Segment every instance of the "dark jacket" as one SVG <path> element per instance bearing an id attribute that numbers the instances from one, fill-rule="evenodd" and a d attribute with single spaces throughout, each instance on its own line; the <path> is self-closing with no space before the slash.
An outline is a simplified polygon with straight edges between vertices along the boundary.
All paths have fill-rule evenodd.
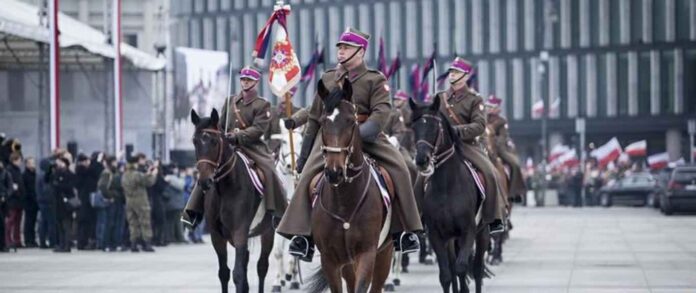
<path id="1" fill-rule="evenodd" d="M 36 188 L 37 186 L 36 174 L 36 170 L 25 169 L 24 173 L 22 175 L 25 188 L 24 207 L 29 210 L 37 209 L 38 208 Z"/>
<path id="2" fill-rule="evenodd" d="M 75 189 L 75 174 L 67 168 L 65 169 L 56 169 L 51 172 L 50 183 L 53 190 L 53 194 L 55 198 L 56 205 L 58 216 L 61 217 L 65 216 L 71 209 L 68 203 L 68 200 L 76 196 Z"/>
<path id="3" fill-rule="evenodd" d="M 7 171 L 11 174 L 13 185 L 13 191 L 11 192 L 9 197 L 7 203 L 8 208 L 14 208 L 12 209 L 22 208 L 25 195 L 26 191 L 21 169 L 17 166 L 11 164 L 7 167 Z M 15 184 L 17 188 L 14 188 Z"/>
<path id="4" fill-rule="evenodd" d="M 0 168 L 0 208 L 4 208 L 7 200 L 12 192 L 13 182 L 11 174 L 4 168 Z M 1 221 L 5 219 L 0 219 Z M 2 212 L 0 209 L 0 213 Z"/>

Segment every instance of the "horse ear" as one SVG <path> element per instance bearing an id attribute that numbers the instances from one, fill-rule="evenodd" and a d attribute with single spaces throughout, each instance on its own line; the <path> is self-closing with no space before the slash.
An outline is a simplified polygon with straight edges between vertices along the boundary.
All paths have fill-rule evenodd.
<path id="1" fill-rule="evenodd" d="M 211 120 L 211 124 L 216 125 L 217 125 L 219 120 L 219 116 L 218 111 L 214 108 L 213 108 L 210 116 Z"/>
<path id="2" fill-rule="evenodd" d="M 433 102 L 430 106 L 430 110 L 437 111 L 439 111 L 441 102 L 440 96 L 438 95 L 436 95 L 433 100 Z"/>
<path id="3" fill-rule="evenodd" d="M 318 95 L 322 98 L 322 100 L 329 95 L 329 91 L 328 90 L 325 86 L 323 82 L 324 81 L 320 79 L 317 86 L 317 91 Z"/>
<path id="4" fill-rule="evenodd" d="M 191 121 L 194 125 L 198 125 L 199 121 L 200 123 L 200 118 L 197 113 L 194 109 L 191 109 L 191 114 L 190 112 L 191 117 Z"/>
<path id="5" fill-rule="evenodd" d="M 343 83 L 343 92 L 344 94 L 343 99 L 348 100 L 346 101 L 352 102 L 352 97 L 353 93 L 352 84 L 348 79 L 345 79 Z"/>
<path id="6" fill-rule="evenodd" d="M 408 101 L 409 105 L 411 110 L 417 110 L 418 108 L 418 106 L 414 100 L 415 99 L 409 98 Z"/>

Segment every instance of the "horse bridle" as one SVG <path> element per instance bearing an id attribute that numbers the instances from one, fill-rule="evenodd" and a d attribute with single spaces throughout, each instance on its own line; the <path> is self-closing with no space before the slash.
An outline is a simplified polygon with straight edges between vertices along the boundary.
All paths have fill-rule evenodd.
<path id="1" fill-rule="evenodd" d="M 343 167 L 343 175 L 345 183 L 352 183 L 356 178 L 362 174 L 364 164 L 364 160 L 360 165 L 356 167 L 350 160 L 352 157 L 355 150 L 353 146 L 355 138 L 355 129 L 359 126 L 357 118 L 357 112 L 355 112 L 356 106 L 352 103 L 344 100 L 340 101 L 347 103 L 353 107 L 354 111 L 355 118 L 355 122 L 351 130 L 351 138 L 347 147 L 326 146 L 324 141 L 324 137 L 322 134 L 322 141 L 321 150 L 325 159 L 327 153 L 331 153 L 340 154 L 345 152 L 346 155 Z M 348 170 L 355 172 L 355 175 L 351 176 L 348 175 Z"/>
<path id="2" fill-rule="evenodd" d="M 451 158 L 455 151 L 454 143 L 450 148 L 439 153 L 438 152 L 441 147 L 444 140 L 444 128 L 442 125 L 442 118 L 436 115 L 428 114 L 424 114 L 418 119 L 432 119 L 436 121 L 438 126 L 438 130 L 436 138 L 434 145 L 428 141 L 423 139 L 419 139 L 416 143 L 416 147 L 420 144 L 424 144 L 432 150 L 433 154 L 430 159 L 430 165 L 432 166 L 432 170 L 422 175 L 426 176 L 431 176 L 434 170 L 440 166 L 450 158 Z"/>
<path id="3" fill-rule="evenodd" d="M 216 161 L 213 161 L 205 158 L 197 160 L 196 165 L 197 170 L 200 163 L 201 164 L 208 164 L 214 167 L 213 177 L 213 181 L 216 182 L 228 175 L 232 171 L 232 167 L 228 168 L 226 171 L 222 172 L 227 166 L 233 166 L 236 161 L 236 156 L 233 154 L 224 164 L 220 165 L 224 151 L 224 141 L 223 136 L 221 131 L 213 129 L 203 129 L 202 132 L 212 134 L 218 137 L 219 143 L 219 148 L 218 155 Z"/>

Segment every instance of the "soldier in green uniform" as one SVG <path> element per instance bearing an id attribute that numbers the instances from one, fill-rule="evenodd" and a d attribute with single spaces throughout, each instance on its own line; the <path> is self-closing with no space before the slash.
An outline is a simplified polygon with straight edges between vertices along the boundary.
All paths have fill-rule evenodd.
<path id="1" fill-rule="evenodd" d="M 280 97 L 280 101 L 271 113 L 271 117 L 268 129 L 264 135 L 264 138 L 272 152 L 277 153 L 283 141 L 287 137 L 277 137 L 282 133 L 280 127 L 280 120 L 283 119 L 285 125 L 289 120 L 293 121 L 293 128 L 299 127 L 307 121 L 307 111 L 303 108 L 291 104 L 291 117 L 287 117 L 286 104 L 286 100 Z M 293 87 L 290 91 L 291 96 L 294 96 L 297 90 L 297 87 Z"/>
<path id="2" fill-rule="evenodd" d="M 349 28 L 341 36 L 336 45 L 339 64 L 335 69 L 329 70 L 322 75 L 322 80 L 329 91 L 339 86 L 347 78 L 352 84 L 353 92 L 352 99 L 357 108 L 360 134 L 364 144 L 362 149 L 385 168 L 395 180 L 395 202 L 392 223 L 392 232 L 397 248 L 403 252 L 410 252 L 418 250 L 419 246 L 417 235 L 413 232 L 422 230 L 421 223 L 406 165 L 398 150 L 390 144 L 383 132 L 384 126 L 391 112 L 390 91 L 385 78 L 380 72 L 366 67 L 364 57 L 368 44 L 369 35 Z M 322 143 L 319 121 L 324 114 L 322 100 L 317 94 L 309 111 L 309 117 L 301 151 L 297 164 L 297 170 L 302 174 L 288 209 L 277 230 L 279 234 L 291 238 L 290 253 L 308 261 L 312 258 L 314 249 L 311 235 L 311 203 L 309 189 L 311 179 L 325 168 L 320 147 Z"/>
<path id="3" fill-rule="evenodd" d="M 142 172 L 145 167 L 146 159 L 144 154 L 138 154 L 128 160 L 128 164 L 122 177 L 121 182 L 126 201 L 126 216 L 129 227 L 131 247 L 131 252 L 139 252 L 137 242 L 142 240 L 143 244 L 143 251 L 150 252 L 155 252 L 151 245 L 152 236 L 151 217 L 151 209 L 146 188 L 153 186 L 156 180 L 158 169 L 154 166 L 149 167 L 146 172 Z"/>
<path id="4" fill-rule="evenodd" d="M 488 122 L 494 132 L 495 138 L 495 146 L 501 159 L 509 168 L 510 173 L 509 176 L 509 197 L 524 196 L 526 193 L 526 186 L 522 174 L 519 160 L 515 152 L 511 138 L 509 136 L 508 124 L 506 118 L 500 115 L 500 107 L 502 100 L 492 95 L 486 100 L 486 106 L 488 114 Z"/>
<path id="5" fill-rule="evenodd" d="M 408 168 L 411 175 L 412 180 L 416 180 L 417 168 L 413 161 L 412 156 L 415 145 L 412 131 L 410 127 L 411 121 L 411 111 L 407 102 L 410 97 L 406 92 L 400 90 L 394 95 L 393 102 L 393 108 L 388 120 L 384 128 L 384 132 L 387 136 L 390 143 L 399 149 Z"/>
<path id="6" fill-rule="evenodd" d="M 226 100 L 221 112 L 219 129 L 226 131 L 225 137 L 228 142 L 239 147 L 243 153 L 249 157 L 261 171 L 265 180 L 263 194 L 266 210 L 272 213 L 274 224 L 279 221 L 287 207 L 287 203 L 282 183 L 275 170 L 273 157 L 267 145 L 262 139 L 268 128 L 271 117 L 271 107 L 269 102 L 258 95 L 257 88 L 261 75 L 259 71 L 251 67 L 247 66 L 240 71 L 240 80 L 242 92 L 235 96 L 230 97 Z M 203 211 L 203 189 L 197 184 L 193 189 L 182 216 L 182 222 L 194 228 L 202 219 Z"/>
<path id="7" fill-rule="evenodd" d="M 479 137 L 486 131 L 486 118 L 483 98 L 468 87 L 467 82 L 473 72 L 473 68 L 469 61 L 456 57 L 449 69 L 449 75 L 450 89 L 437 93 L 442 102 L 440 110 L 446 117 L 463 143 L 463 155 L 484 175 L 486 195 L 482 211 L 483 220 L 489 224 L 491 234 L 504 232 L 502 209 L 498 208 L 498 199 L 500 191 L 495 169 L 479 142 Z"/>

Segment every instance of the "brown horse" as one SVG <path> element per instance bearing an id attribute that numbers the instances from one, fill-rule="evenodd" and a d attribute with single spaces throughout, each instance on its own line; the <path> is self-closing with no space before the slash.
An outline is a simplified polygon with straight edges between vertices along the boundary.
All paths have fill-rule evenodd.
<path id="1" fill-rule="evenodd" d="M 501 199 L 505 201 L 505 209 L 506 215 L 510 215 L 512 207 L 510 203 L 511 199 L 509 193 L 509 179 L 502 160 L 499 155 L 499 150 L 496 141 L 495 131 L 492 128 L 490 124 L 486 128 L 486 133 L 484 137 L 485 141 L 485 144 L 488 155 L 496 170 L 499 180 L 500 189 L 503 195 Z M 502 233 L 498 233 L 491 236 L 492 240 L 491 246 L 490 261 L 491 265 L 499 265 L 502 261 L 503 244 L 509 236 L 507 229 Z"/>
<path id="2" fill-rule="evenodd" d="M 329 288 L 333 292 L 342 292 L 342 276 L 346 281 L 349 292 L 381 292 L 389 274 L 393 245 L 390 238 L 379 248 L 380 229 L 387 218 L 387 213 L 383 207 L 379 188 L 371 174 L 369 162 L 364 156 L 355 106 L 352 102 L 352 89 L 350 81 L 345 81 L 342 87 L 328 92 L 321 80 L 318 87 L 318 92 L 324 103 L 326 116 L 322 118 L 321 139 L 325 162 L 325 168 L 315 189 L 316 205 L 312 212 L 312 233 L 315 238 L 317 247 L 321 253 L 321 269 L 312 278 L 309 292 L 322 292 Z"/>
<path id="3" fill-rule="evenodd" d="M 264 282 L 269 266 L 268 258 L 273 247 L 274 233 L 270 214 L 266 214 L 260 224 L 252 232 L 250 227 L 256 211 L 261 203 L 261 196 L 255 189 L 247 172 L 243 161 L 239 156 L 235 147 L 226 141 L 222 132 L 218 128 L 219 117 L 217 111 L 213 109 L 210 117 L 200 118 L 194 110 L 191 111 L 191 120 L 195 127 L 193 141 L 197 161 L 196 165 L 199 172 L 198 184 L 206 191 L 205 202 L 205 218 L 211 234 L 211 241 L 217 255 L 219 268 L 218 275 L 223 293 L 228 292 L 228 286 L 230 275 L 230 271 L 227 265 L 227 241 L 235 248 L 235 261 L 233 275 L 236 292 L 248 292 L 247 268 L 249 259 L 248 238 L 257 236 L 261 236 L 261 252 L 257 265 L 257 272 L 259 279 L 259 292 L 264 292 Z"/>

